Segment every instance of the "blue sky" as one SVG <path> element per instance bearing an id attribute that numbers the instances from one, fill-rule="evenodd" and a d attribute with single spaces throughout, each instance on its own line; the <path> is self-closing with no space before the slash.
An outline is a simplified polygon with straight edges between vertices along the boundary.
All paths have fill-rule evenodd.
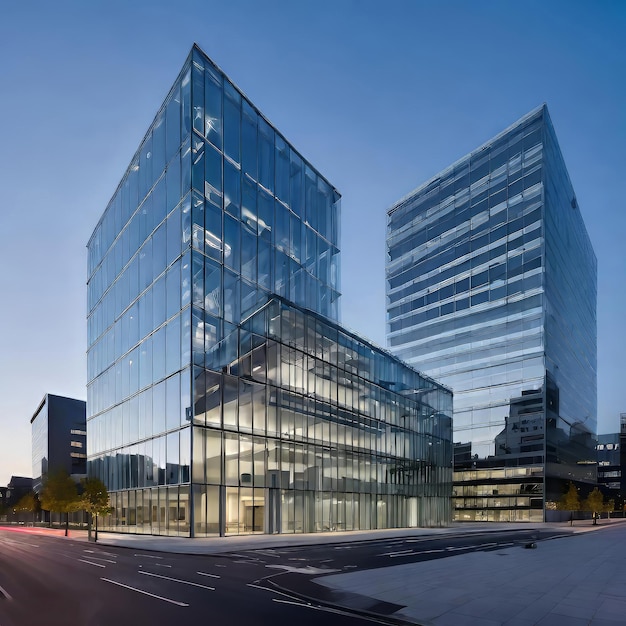
<path id="1" fill-rule="evenodd" d="M 385 293 L 384 280 L 386 207 L 542 102 L 547 102 L 598 260 L 598 431 L 617 431 L 620 410 L 626 412 L 624 376 L 626 288 L 624 179 L 626 165 L 626 3 L 615 1 L 439 2 L 346 0 L 225 2 L 203 0 L 58 2 L 0 0 L 0 294 L 0 486 L 14 474 L 31 475 L 30 418 L 46 392 L 85 398 L 86 302 L 86 242 L 195 40 L 284 134 L 342 192 L 342 322 L 381 345 L 385 344 Z"/>

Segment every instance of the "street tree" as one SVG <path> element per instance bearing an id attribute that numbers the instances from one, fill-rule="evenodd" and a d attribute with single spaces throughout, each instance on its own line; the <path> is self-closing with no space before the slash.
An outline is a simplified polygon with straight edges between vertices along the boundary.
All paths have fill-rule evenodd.
<path id="1" fill-rule="evenodd" d="M 68 536 L 69 518 L 69 513 L 81 509 L 76 483 L 65 470 L 50 473 L 45 480 L 41 494 L 40 500 L 42 509 L 52 512 L 65 513 L 65 536 Z"/>
<path id="2" fill-rule="evenodd" d="M 34 492 L 29 492 L 22 496 L 13 509 L 16 511 L 21 511 L 30 512 L 32 515 L 33 526 L 35 521 L 35 515 L 40 509 L 40 505 L 38 495 Z"/>
<path id="3" fill-rule="evenodd" d="M 112 509 L 109 504 L 109 496 L 108 491 L 104 483 L 98 477 L 87 477 L 81 481 L 83 490 L 80 501 L 80 506 L 89 514 L 88 529 L 88 540 L 91 541 L 92 533 L 92 520 L 95 516 L 95 539 L 96 543 L 98 539 L 98 515 L 105 515 L 111 512 Z"/>
<path id="4" fill-rule="evenodd" d="M 597 522 L 597 515 L 603 510 L 604 506 L 604 496 L 596 486 L 583 503 L 583 508 L 584 510 L 592 513 L 593 523 L 595 526 Z"/>
<path id="5" fill-rule="evenodd" d="M 611 499 L 607 501 L 609 502 L 604 503 L 602 511 L 607 513 L 607 518 L 610 519 L 610 515 L 615 509 L 615 499 Z"/>
<path id="6" fill-rule="evenodd" d="M 556 507 L 560 510 L 570 511 L 570 525 L 573 525 L 573 512 L 581 510 L 581 504 L 577 489 L 573 482 L 570 481 L 568 491 L 562 495 Z"/>

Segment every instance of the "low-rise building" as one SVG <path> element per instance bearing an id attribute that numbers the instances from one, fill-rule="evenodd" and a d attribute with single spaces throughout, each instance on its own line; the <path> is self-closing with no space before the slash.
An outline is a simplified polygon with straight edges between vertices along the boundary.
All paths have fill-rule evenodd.
<path id="1" fill-rule="evenodd" d="M 32 446 L 33 488 L 37 493 L 41 492 L 44 477 L 50 472 L 63 470 L 78 479 L 86 474 L 87 447 L 86 432 L 86 405 L 85 401 L 50 394 L 46 394 L 31 419 L 32 433 Z"/>

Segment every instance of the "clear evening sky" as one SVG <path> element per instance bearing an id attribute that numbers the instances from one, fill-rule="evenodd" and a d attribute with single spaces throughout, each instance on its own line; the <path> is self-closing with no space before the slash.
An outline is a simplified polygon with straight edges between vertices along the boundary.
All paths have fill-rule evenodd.
<path id="1" fill-rule="evenodd" d="M 386 210 L 393 202 L 542 103 L 547 102 L 587 228 L 598 258 L 598 432 L 617 432 L 619 413 L 626 411 L 626 386 L 624 378 L 626 287 L 624 180 L 626 173 L 626 1 L 543 1 L 298 0 L 262 1 L 158 0 L 27 1 L 0 0 L 0 483 L 5 486 L 12 474 L 31 476 L 31 418 L 45 392 L 86 398 L 86 242 L 195 40 L 263 112 L 342 193 L 342 322 L 380 345 L 385 345 L 385 256 Z"/>

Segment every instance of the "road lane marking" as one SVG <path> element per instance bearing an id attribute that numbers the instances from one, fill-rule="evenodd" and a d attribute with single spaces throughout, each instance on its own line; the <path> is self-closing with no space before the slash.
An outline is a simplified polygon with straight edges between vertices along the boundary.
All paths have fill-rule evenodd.
<path id="1" fill-rule="evenodd" d="M 98 550 L 97 554 L 103 554 L 111 557 L 118 558 L 119 555 L 115 553 L 110 553 L 102 550 Z"/>
<path id="2" fill-rule="evenodd" d="M 120 555 L 114 554 L 116 553 L 111 553 L 101 550 L 95 550 L 83 549 L 84 552 L 92 554 L 103 554 L 112 557 L 116 558 Z"/>
<path id="3" fill-rule="evenodd" d="M 108 582 L 122 587 L 145 595 L 168 602 L 179 606 L 188 607 L 189 604 L 170 599 L 165 597 L 150 593 L 146 591 L 124 584 L 120 582 L 105 578 L 101 578 L 102 581 Z"/>
<path id="4" fill-rule="evenodd" d="M 255 552 L 262 555 L 271 557 L 276 558 L 280 558 L 280 556 L 279 555 L 274 552 L 276 551 L 269 549 L 265 549 L 267 550 L 256 550 Z"/>
<path id="5" fill-rule="evenodd" d="M 103 568 L 106 568 L 106 566 L 101 564 L 92 562 L 87 560 L 82 559 L 78 559 L 78 561 L 92 565 Z"/>
<path id="6" fill-rule="evenodd" d="M 412 549 L 406 549 L 406 550 L 383 553 L 376 556 L 395 556 L 403 554 L 413 553 L 415 551 Z"/>
<path id="7" fill-rule="evenodd" d="M 294 596 L 274 589 L 271 589 L 254 584 L 250 583 L 249 582 L 246 586 L 266 591 L 272 593 L 281 595 L 291 599 L 298 599 Z"/>
<path id="8" fill-rule="evenodd" d="M 0 593 L 8 600 L 12 600 L 12 598 L 10 594 L 1 586 L 0 587 Z"/>
<path id="9" fill-rule="evenodd" d="M 197 574 L 205 576 L 219 579 L 221 576 L 209 573 L 202 572 L 200 571 L 196 571 Z"/>
<path id="10" fill-rule="evenodd" d="M 316 608 L 309 604 L 306 604 L 301 601 L 292 601 L 284 600 L 276 598 L 271 599 L 275 602 L 280 603 L 298 606 L 302 606 L 308 608 Z"/>
<path id="11" fill-rule="evenodd" d="M 117 564 L 117 562 L 113 560 L 95 556 L 93 555 L 92 555 L 87 558 L 92 559 L 93 559 L 107 562 L 113 564 Z"/>
<path id="12" fill-rule="evenodd" d="M 158 563 L 156 563 L 153 565 L 167 568 L 171 568 L 172 566 L 170 565 Z"/>
<path id="13" fill-rule="evenodd" d="M 179 583 L 193 586 L 203 588 L 208 590 L 215 591 L 215 588 L 193 582 L 161 575 L 160 575 L 142 570 L 137 573 L 141 574 L 159 578 Z"/>
<path id="14" fill-rule="evenodd" d="M 290 601 L 274 598 L 271 601 L 278 603 L 292 605 L 314 610 L 318 611 L 331 613 L 345 616 L 354 617 L 353 614 L 341 609 L 328 606 L 315 605 L 308 602 L 307 603 L 295 601 Z M 367 621 L 382 624 L 388 624 L 390 623 L 374 616 L 360 615 L 359 618 L 363 621 Z"/>
<path id="15" fill-rule="evenodd" d="M 413 551 L 406 553 L 393 553 L 389 554 L 390 559 L 391 558 L 404 557 L 409 556 L 425 554 L 446 552 L 444 549 L 432 549 L 434 550 L 418 551 Z"/>
<path id="16" fill-rule="evenodd" d="M 327 574 L 337 572 L 341 570 L 329 568 L 319 568 L 311 566 L 302 567 L 298 567 L 289 565 L 266 565 L 265 568 L 276 569 L 280 569 L 289 572 L 304 574 Z"/>
<path id="17" fill-rule="evenodd" d="M 138 554 L 134 554 L 135 557 L 139 557 L 157 559 L 162 559 L 165 557 L 152 555 Z"/>

